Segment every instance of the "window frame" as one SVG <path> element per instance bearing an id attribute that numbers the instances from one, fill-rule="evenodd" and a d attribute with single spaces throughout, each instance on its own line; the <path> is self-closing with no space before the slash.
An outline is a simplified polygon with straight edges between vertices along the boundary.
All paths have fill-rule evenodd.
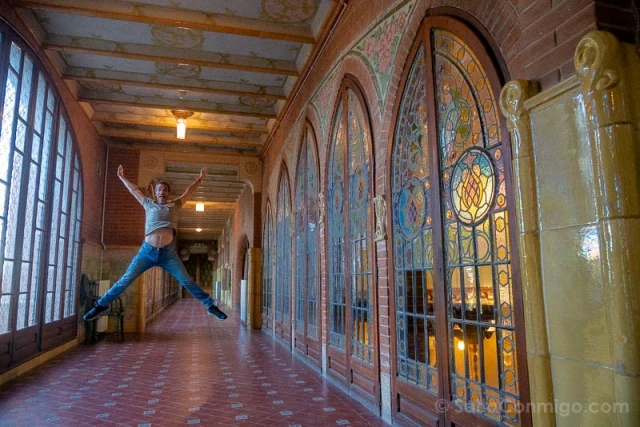
<path id="1" fill-rule="evenodd" d="M 77 335 L 77 323 L 82 251 L 82 233 L 84 198 L 84 180 L 79 145 L 64 104 L 45 62 L 22 36 L 7 22 L 0 20 L 1 45 L 0 68 L 0 117 L 5 117 L 5 99 L 12 43 L 20 49 L 22 65 L 27 56 L 32 64 L 29 100 L 23 149 L 19 151 L 22 155 L 18 201 L 16 208 L 18 219 L 14 239 L 11 292 L 3 294 L 10 296 L 7 332 L 0 334 L 0 347 L 7 343 L 8 352 L 0 356 L 0 372 L 10 369 L 52 348 L 70 340 Z M 58 212 L 54 212 L 52 189 L 55 179 L 56 157 L 58 149 L 62 120 L 67 124 L 63 137 L 65 148 L 62 161 L 68 168 L 68 173 L 63 173 L 60 188 L 61 193 L 67 192 L 66 219 L 62 236 L 53 236 L 51 230 L 53 214 L 63 215 L 61 204 Z M 60 296 L 52 307 L 58 313 L 48 322 L 45 311 L 50 244 L 55 238 L 64 244 L 63 250 L 56 253 L 63 256 L 56 264 L 55 269 L 61 275 L 59 291 Z M 24 83 L 21 65 L 9 146 L 9 159 L 6 196 L 7 212 L 11 204 L 10 191 L 14 184 L 13 169 L 13 158 L 17 148 L 16 139 L 18 122 L 25 121 L 19 117 L 20 96 Z M 35 294 L 35 323 L 28 325 L 31 314 L 27 306 L 24 311 L 25 327 L 18 328 L 19 294 Z M 40 116 L 40 129 L 36 129 L 36 112 L 38 108 L 38 90 L 40 81 L 44 82 L 44 88 Z M 30 288 L 26 291 L 20 291 L 20 276 L 26 262 L 28 270 Z M 0 238 L 1 262 L 0 267 L 4 269 L 4 253 L 7 242 L 7 229 L 3 228 Z M 48 151 L 45 158 L 45 138 L 47 130 L 47 113 L 51 113 L 51 125 Z M 38 160 L 33 159 L 33 143 L 36 133 L 40 141 L 38 147 Z M 42 234 L 39 251 L 34 247 L 38 231 Z M 42 184 L 46 185 L 43 201 L 38 196 Z M 31 224 L 26 224 L 27 208 L 31 210 Z M 29 206 L 29 192 L 33 188 L 33 205 Z M 53 109 L 48 107 L 48 97 L 52 97 Z M 35 178 L 30 182 L 31 171 L 35 169 Z M 43 203 L 42 211 L 38 213 L 39 203 Z M 38 224 L 38 218 L 42 218 L 42 228 Z M 46 165 L 46 177 L 42 172 Z M 25 245 L 29 253 L 25 254 Z"/>

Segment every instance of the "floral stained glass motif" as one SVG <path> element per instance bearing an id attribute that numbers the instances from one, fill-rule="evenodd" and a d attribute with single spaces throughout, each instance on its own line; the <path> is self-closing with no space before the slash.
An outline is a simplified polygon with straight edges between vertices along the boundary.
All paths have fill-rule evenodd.
<path id="1" fill-rule="evenodd" d="M 262 302 L 263 310 L 263 314 L 268 318 L 270 318 L 272 313 L 272 307 L 273 265 L 273 261 L 274 257 L 272 245 L 273 245 L 273 227 L 270 206 L 267 206 L 267 210 L 263 234 L 263 244 L 262 248 L 263 252 L 263 298 Z"/>
<path id="2" fill-rule="evenodd" d="M 345 288 L 345 229 L 344 206 L 345 165 L 344 152 L 346 141 L 346 133 L 343 120 L 343 108 L 341 104 L 336 111 L 336 125 L 333 132 L 328 182 L 328 200 L 327 204 L 329 249 L 329 344 L 340 349 L 344 349 L 346 336 L 345 329 L 345 311 L 346 307 Z"/>
<path id="3" fill-rule="evenodd" d="M 290 269 L 291 247 L 291 231 L 290 220 L 291 212 L 288 180 L 285 174 L 282 174 L 280 180 L 277 203 L 276 232 L 276 256 L 278 261 L 276 264 L 276 296 L 275 319 L 285 324 L 289 324 L 290 318 Z"/>
<path id="4" fill-rule="evenodd" d="M 424 47 L 420 46 L 417 50 L 407 78 L 397 119 L 394 137 L 392 164 L 392 214 L 394 254 L 394 273 L 396 293 L 396 341 L 398 362 L 398 376 L 432 393 L 438 392 L 438 369 L 436 363 L 436 351 L 433 277 L 432 206 L 432 181 L 428 159 L 427 120 L 424 78 L 425 68 Z"/>
<path id="5" fill-rule="evenodd" d="M 297 259 L 296 270 L 296 330 L 313 338 L 317 338 L 318 310 L 318 273 L 317 248 L 318 244 L 317 203 L 318 184 L 317 179 L 317 162 L 315 154 L 315 146 L 311 130 L 306 126 L 299 156 L 296 181 L 297 185 L 296 194 L 296 255 Z"/>
<path id="6" fill-rule="evenodd" d="M 371 244 L 371 187 L 370 183 L 371 165 L 370 154 L 371 138 L 367 123 L 362 106 L 357 96 L 352 90 L 347 89 L 348 109 L 347 117 L 348 129 L 348 137 L 347 144 L 349 172 L 349 230 L 351 269 L 350 279 L 351 301 L 350 315 L 352 328 L 351 333 L 351 355 L 365 362 L 371 363 L 373 358 L 373 347 L 371 340 L 373 333 L 373 316 L 372 269 L 370 248 Z"/>
<path id="7" fill-rule="evenodd" d="M 452 397 L 453 401 L 494 421 L 507 425 L 516 425 L 520 423 L 517 407 L 518 389 L 514 324 L 512 320 L 513 298 L 508 230 L 509 226 L 501 135 L 495 99 L 486 72 L 470 47 L 454 34 L 437 29 L 433 34 L 433 70 L 436 85 L 438 150 L 440 159 L 441 209 L 444 224 L 445 258 L 449 360 Z"/>

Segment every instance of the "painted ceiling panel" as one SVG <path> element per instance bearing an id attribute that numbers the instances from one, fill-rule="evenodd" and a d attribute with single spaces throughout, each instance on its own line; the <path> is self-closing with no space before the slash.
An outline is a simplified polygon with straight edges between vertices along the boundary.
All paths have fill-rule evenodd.
<path id="1" fill-rule="evenodd" d="M 108 40 L 120 43 L 135 43 L 160 46 L 176 47 L 217 52 L 225 54 L 232 54 L 295 61 L 303 44 L 277 40 L 272 40 L 229 34 L 222 34 L 184 28 L 180 28 L 99 18 L 72 15 L 47 11 L 39 11 L 36 18 L 41 22 L 48 34 L 52 34 Z"/>
<path id="2" fill-rule="evenodd" d="M 276 127 L 288 98 L 295 96 L 296 81 L 304 76 L 306 62 L 319 52 L 329 32 L 319 33 L 336 25 L 347 2 L 327 0 L 12 0 L 26 26 L 30 28 L 80 102 L 86 114 L 109 146 L 139 150 L 143 153 L 162 153 L 166 175 L 175 181 L 177 191 L 181 192 L 197 178 L 201 166 L 209 166 L 209 174 L 194 197 L 209 204 L 203 215 L 192 209 L 182 210 L 178 227 L 180 235 L 211 239 L 218 238 L 247 183 L 238 178 L 240 169 L 246 180 L 249 165 L 260 165 L 259 156 L 273 137 L 268 130 Z M 188 110 L 186 138 L 179 141 L 176 136 L 176 117 L 171 110 Z M 188 158 L 192 160 L 177 163 L 170 158 Z M 202 233 L 195 233 L 195 226 L 203 227 Z"/>
<path id="3" fill-rule="evenodd" d="M 224 1 L 180 0 L 138 0 L 137 3 L 161 6 L 204 11 L 217 14 L 232 16 L 239 16 L 268 21 L 299 23 L 304 23 L 314 18 L 322 11 L 326 12 L 331 0 L 300 0 L 296 1 L 286 0 L 235 0 L 231 2 Z"/>
<path id="4" fill-rule="evenodd" d="M 212 68 L 162 62 L 153 62 L 149 61 L 83 54 L 75 54 L 63 53 L 62 55 L 65 61 L 69 66 L 76 67 L 104 69 L 136 73 L 142 73 L 159 76 L 167 75 L 189 80 L 196 79 L 212 80 L 236 83 L 249 83 L 262 86 L 273 86 L 282 87 L 285 79 L 281 76 L 276 75 L 236 70 L 216 69 Z"/>

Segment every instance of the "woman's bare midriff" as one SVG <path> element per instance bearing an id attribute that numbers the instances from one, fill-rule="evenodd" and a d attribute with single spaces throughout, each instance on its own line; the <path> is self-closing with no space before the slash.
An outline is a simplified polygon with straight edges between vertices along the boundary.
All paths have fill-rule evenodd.
<path id="1" fill-rule="evenodd" d="M 161 248 L 169 244 L 173 241 L 174 235 L 174 230 L 168 227 L 164 227 L 155 230 L 145 236 L 145 242 L 150 245 L 156 248 Z"/>

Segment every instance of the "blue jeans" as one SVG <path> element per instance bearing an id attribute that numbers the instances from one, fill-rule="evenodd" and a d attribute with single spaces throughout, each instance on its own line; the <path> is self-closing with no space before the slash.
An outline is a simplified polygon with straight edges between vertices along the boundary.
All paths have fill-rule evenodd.
<path id="1" fill-rule="evenodd" d="M 189 275 L 184 265 L 177 255 L 172 244 L 160 248 L 156 248 L 143 241 L 142 246 L 122 277 L 98 300 L 98 304 L 102 306 L 108 306 L 120 295 L 143 273 L 150 268 L 156 266 L 161 267 L 177 279 L 184 288 L 207 307 L 214 303 L 214 300 L 205 292 L 195 282 Z"/>

